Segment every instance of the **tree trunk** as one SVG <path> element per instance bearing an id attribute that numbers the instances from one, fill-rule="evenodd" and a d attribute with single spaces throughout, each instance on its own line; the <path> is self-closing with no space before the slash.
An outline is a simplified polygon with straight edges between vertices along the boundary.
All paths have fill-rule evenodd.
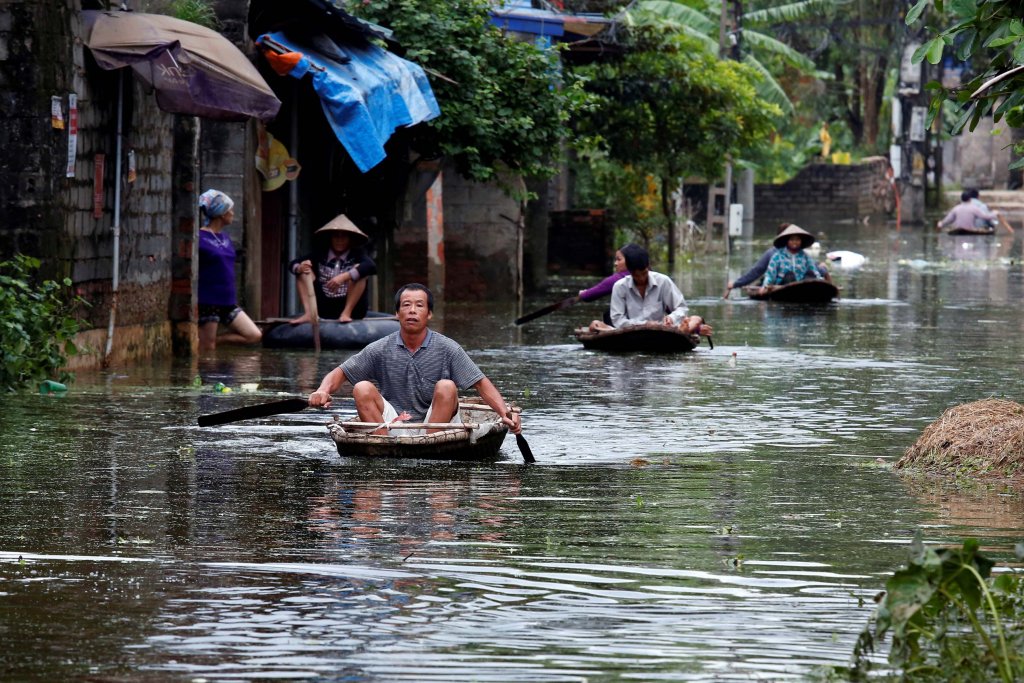
<path id="1" fill-rule="evenodd" d="M 674 209 L 672 205 L 671 196 L 672 189 L 669 186 L 669 182 L 666 176 L 660 177 L 660 198 L 663 215 L 666 221 L 668 241 L 668 270 L 671 272 L 675 263 L 675 256 L 678 246 L 678 235 L 677 222 L 674 217 Z"/>

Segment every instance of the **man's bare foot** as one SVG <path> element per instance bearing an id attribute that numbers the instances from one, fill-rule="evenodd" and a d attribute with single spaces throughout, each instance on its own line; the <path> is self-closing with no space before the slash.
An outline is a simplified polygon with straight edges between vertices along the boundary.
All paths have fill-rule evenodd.
<path id="1" fill-rule="evenodd" d="M 309 314 L 304 314 L 297 318 L 291 320 L 288 322 L 292 325 L 296 325 L 308 322 L 311 320 Z"/>

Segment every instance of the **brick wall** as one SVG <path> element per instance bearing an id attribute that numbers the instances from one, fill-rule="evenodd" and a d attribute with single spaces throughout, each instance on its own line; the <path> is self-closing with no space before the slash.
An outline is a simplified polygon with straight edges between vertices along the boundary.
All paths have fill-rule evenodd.
<path id="1" fill-rule="evenodd" d="M 64 179 L 67 142 L 66 132 L 52 130 L 50 122 L 50 97 L 60 95 L 66 106 L 68 92 L 72 90 L 74 39 L 70 23 L 75 5 L 73 1 L 27 1 L 0 3 L 0 148 L 4 152 L 0 157 L 0 258 L 7 258 L 16 252 L 39 256 L 54 250 L 69 252 L 67 240 L 63 238 L 63 203 L 67 184 Z M 60 272 L 58 263 L 52 262 L 46 265 L 48 275 L 66 275 L 71 273 Z"/>
<path id="2" fill-rule="evenodd" d="M 0 259 L 19 251 L 41 257 L 46 275 L 68 276 L 90 305 L 82 310 L 82 355 L 73 362 L 76 368 L 96 366 L 102 361 L 113 299 L 112 290 L 115 209 L 116 121 L 120 72 L 101 71 L 83 45 L 75 40 L 81 29 L 77 3 L 58 0 L 28 0 L 0 5 L 0 101 L 0 134 L 5 153 L 0 172 Z M 171 213 L 172 117 L 158 109 L 154 98 L 125 71 L 123 83 L 123 177 L 128 171 L 128 151 L 134 151 L 135 180 L 122 186 L 120 210 L 120 275 L 112 363 L 168 353 L 168 304 L 171 287 Z M 50 98 L 58 95 L 66 116 L 70 92 L 78 96 L 79 126 L 73 177 L 67 177 L 68 131 L 50 127 Z M 98 153 L 104 155 L 98 218 L 93 212 Z"/>
<path id="3" fill-rule="evenodd" d="M 758 185 L 755 189 L 755 213 L 757 226 L 765 229 L 774 227 L 781 222 L 808 224 L 823 220 L 833 221 L 846 218 L 859 219 L 868 216 L 888 215 L 893 209 L 892 189 L 886 176 L 888 161 L 882 157 L 869 157 L 856 164 L 847 165 L 813 164 L 805 167 L 792 179 L 781 185 Z"/>
<path id="4" fill-rule="evenodd" d="M 45 276 L 67 276 L 90 305 L 82 311 L 82 333 L 78 341 L 85 352 L 73 361 L 73 368 L 95 367 L 103 360 L 113 298 L 116 138 L 118 87 L 122 73 L 102 71 L 80 41 L 80 3 L 73 0 L 26 0 L 0 4 L 0 144 L 5 152 L 0 159 L 0 260 L 19 252 L 41 257 Z M 260 217 L 251 209 L 252 130 L 248 124 L 202 123 L 201 163 L 203 179 L 198 188 L 193 177 L 192 128 L 157 107 L 154 95 L 123 70 L 123 175 L 127 175 L 128 152 L 134 152 L 135 179 L 122 185 L 120 208 L 119 286 L 111 363 L 116 365 L 171 352 L 171 319 L 177 323 L 178 348 L 186 352 L 195 345 L 194 252 L 191 206 L 202 186 L 217 186 L 233 196 L 239 221 L 230 232 L 243 254 L 259 237 L 245 232 Z M 73 177 L 66 177 L 69 132 L 50 127 L 50 97 L 59 96 L 66 115 L 70 92 L 78 96 L 79 126 Z M 222 0 L 218 5 L 232 38 L 244 44 L 244 22 L 249 3 L 242 0 Z M 98 153 L 104 155 L 99 217 L 93 215 Z M 240 295 L 253 288 L 245 270 L 239 268 Z"/>

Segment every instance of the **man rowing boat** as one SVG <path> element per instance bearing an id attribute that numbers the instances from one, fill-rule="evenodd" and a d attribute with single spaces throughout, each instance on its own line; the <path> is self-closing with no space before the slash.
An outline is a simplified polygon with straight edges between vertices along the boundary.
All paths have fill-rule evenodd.
<path id="1" fill-rule="evenodd" d="M 405 410 L 414 422 L 461 423 L 458 405 L 458 391 L 473 387 L 488 406 L 496 412 L 515 435 L 521 432 L 521 418 L 509 409 L 500 392 L 471 359 L 457 342 L 428 328 L 433 309 L 433 296 L 429 289 L 417 282 L 401 287 L 395 295 L 395 307 L 400 326 L 400 330 L 374 342 L 327 374 L 308 400 L 310 407 L 330 407 L 332 394 L 347 381 L 353 383 L 353 396 L 360 421 L 385 425 L 399 420 Z M 374 434 L 388 434 L 388 430 L 383 425 Z"/>

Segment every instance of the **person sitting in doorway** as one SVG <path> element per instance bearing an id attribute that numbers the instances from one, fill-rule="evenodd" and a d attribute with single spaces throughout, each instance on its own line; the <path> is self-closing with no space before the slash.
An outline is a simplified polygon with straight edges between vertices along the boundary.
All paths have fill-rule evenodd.
<path id="1" fill-rule="evenodd" d="M 364 250 L 369 237 L 342 213 L 313 233 L 322 241 L 313 254 L 293 260 L 290 264 L 290 270 L 299 280 L 299 291 L 304 292 L 312 284 L 319 317 L 338 321 L 344 323 L 365 317 L 368 309 L 367 278 L 377 273 L 376 264 Z M 312 313 L 303 296 L 304 315 L 290 321 L 292 325 L 311 321 Z"/>
<path id="2" fill-rule="evenodd" d="M 778 234 L 773 243 L 777 250 L 769 262 L 760 290 L 760 294 L 765 294 L 770 288 L 804 280 L 819 280 L 823 279 L 814 261 L 804 250 L 814 243 L 814 236 L 798 226 L 791 224 Z"/>
<path id="3" fill-rule="evenodd" d="M 629 275 L 614 284 L 611 297 L 611 326 L 595 319 L 589 327 L 590 332 L 655 323 L 675 327 L 687 334 L 711 335 L 714 330 L 699 316 L 687 316 L 688 308 L 680 290 L 668 276 L 649 269 L 649 254 L 645 248 L 634 245 L 622 249 Z"/>

